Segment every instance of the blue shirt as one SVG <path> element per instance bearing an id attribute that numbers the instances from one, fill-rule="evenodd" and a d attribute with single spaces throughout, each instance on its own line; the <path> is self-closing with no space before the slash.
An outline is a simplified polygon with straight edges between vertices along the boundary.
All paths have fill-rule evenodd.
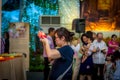
<path id="1" fill-rule="evenodd" d="M 58 49 L 59 53 L 60 51 L 61 57 L 61 58 L 55 60 L 54 64 L 52 65 L 52 69 L 50 73 L 49 80 L 57 80 L 57 78 L 65 72 L 71 64 L 72 64 L 74 51 L 73 50 L 70 46 L 66 45 L 68 46 L 64 46 Z M 72 78 L 72 66 L 64 76 L 62 80 L 71 80 Z"/>

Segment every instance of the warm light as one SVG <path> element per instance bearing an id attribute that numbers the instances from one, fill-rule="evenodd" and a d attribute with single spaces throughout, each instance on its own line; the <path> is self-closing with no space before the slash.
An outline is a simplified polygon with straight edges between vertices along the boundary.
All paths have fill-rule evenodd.
<path id="1" fill-rule="evenodd" d="M 115 30 L 115 22 L 105 21 L 100 21 L 98 22 L 86 22 L 86 31 L 90 30 L 97 31 L 111 31 Z"/>

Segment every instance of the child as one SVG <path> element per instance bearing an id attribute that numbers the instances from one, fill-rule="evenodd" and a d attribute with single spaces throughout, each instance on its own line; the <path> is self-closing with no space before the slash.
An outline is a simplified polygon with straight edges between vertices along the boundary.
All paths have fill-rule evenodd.
<path id="1" fill-rule="evenodd" d="M 113 80 L 113 68 L 112 70 L 113 64 L 111 60 L 111 56 L 107 56 L 106 58 L 106 62 L 104 66 L 104 80 Z"/>

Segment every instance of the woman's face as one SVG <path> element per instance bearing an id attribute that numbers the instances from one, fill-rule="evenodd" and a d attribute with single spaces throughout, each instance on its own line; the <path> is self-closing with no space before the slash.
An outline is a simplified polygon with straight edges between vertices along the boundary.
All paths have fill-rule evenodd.
<path id="1" fill-rule="evenodd" d="M 83 41 L 86 43 L 88 43 L 88 38 L 85 36 L 83 36 Z"/>
<path id="2" fill-rule="evenodd" d="M 57 33 L 55 33 L 55 41 L 57 46 L 60 47 L 62 46 L 63 40 L 63 39 L 58 37 Z"/>
<path id="3" fill-rule="evenodd" d="M 78 43 L 78 40 L 73 40 L 72 43 L 75 47 Z"/>
<path id="4" fill-rule="evenodd" d="M 113 36 L 112 40 L 115 41 L 116 41 L 117 37 L 115 36 Z"/>

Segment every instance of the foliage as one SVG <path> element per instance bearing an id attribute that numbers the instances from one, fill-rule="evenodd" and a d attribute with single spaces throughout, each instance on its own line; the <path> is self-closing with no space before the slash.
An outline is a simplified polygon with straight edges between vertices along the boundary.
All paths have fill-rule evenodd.
<path id="1" fill-rule="evenodd" d="M 41 55 L 37 53 L 38 54 L 31 54 L 30 57 L 30 69 L 28 70 L 33 71 L 43 71 L 44 68 L 43 59 L 44 58 L 40 57 Z"/>
<path id="2" fill-rule="evenodd" d="M 42 45 L 39 40 L 39 39 L 36 34 L 37 34 L 38 30 L 41 30 L 41 28 L 39 24 L 39 17 L 42 15 L 54 15 L 58 14 L 58 2 L 54 3 L 47 2 L 51 0 L 27 0 L 25 7 L 23 10 L 23 14 L 21 15 L 23 15 L 22 22 L 29 22 L 30 24 L 30 69 L 28 70 L 33 71 L 43 71 L 44 67 L 42 55 L 43 50 Z M 58 0 L 54 0 L 52 1 L 56 1 Z"/>
<path id="3" fill-rule="evenodd" d="M 3 12 L 4 10 L 4 14 L 2 13 L 2 28 L 2 33 L 6 31 L 8 31 L 9 25 L 9 23 L 13 21 L 16 22 L 26 22 L 30 24 L 30 71 L 42 71 L 44 67 L 42 55 L 42 49 L 43 51 L 42 44 L 38 41 L 40 40 L 36 37 L 37 31 L 41 29 L 41 27 L 39 23 L 40 21 L 39 22 L 39 17 L 42 15 L 58 15 L 58 0 L 8 0 L 6 4 L 5 3 L 3 7 L 2 5 L 2 12 Z M 12 15 L 8 14 L 10 13 L 15 10 L 17 10 L 15 9 L 20 10 L 20 15 L 18 16 L 17 17 L 19 21 L 13 20 L 11 20 L 15 17 L 16 18 L 14 15 L 17 13 L 15 11 Z M 7 17 L 3 17 L 4 16 L 6 16 L 7 14 Z M 20 7 L 21 5 L 21 9 Z M 22 2 L 23 1 L 25 2 Z"/>
<path id="4" fill-rule="evenodd" d="M 36 48 L 35 51 L 31 46 L 30 49 L 30 69 L 28 70 L 33 71 L 43 71 L 44 67 L 44 62 L 43 64 L 44 60 L 42 56 L 43 51 L 43 47 L 41 41 L 40 43 L 38 36 L 36 35 L 34 35 Z"/>

